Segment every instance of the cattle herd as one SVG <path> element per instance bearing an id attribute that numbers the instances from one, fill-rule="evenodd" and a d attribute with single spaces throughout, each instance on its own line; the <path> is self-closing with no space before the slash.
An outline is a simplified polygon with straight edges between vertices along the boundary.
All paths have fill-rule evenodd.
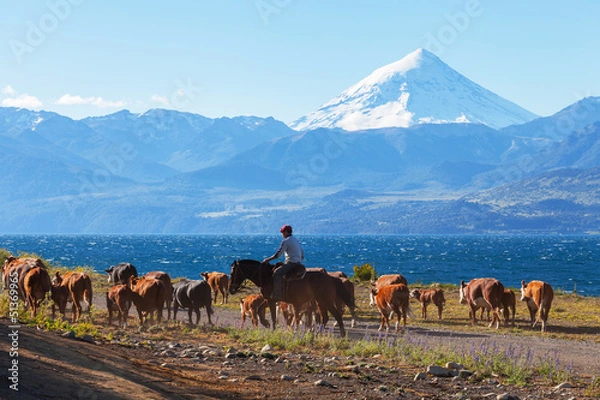
<path id="1" fill-rule="evenodd" d="M 182 279 L 173 284 L 169 275 L 164 272 L 151 272 L 139 278 L 136 268 L 131 263 L 121 263 L 107 269 L 108 280 L 112 285 L 106 293 L 106 304 L 108 312 L 108 325 L 116 314 L 119 326 L 126 327 L 130 308 L 135 305 L 141 325 L 155 319 L 158 324 L 162 321 L 163 308 L 167 307 L 167 319 L 176 319 L 178 309 L 187 309 L 189 325 L 198 324 L 200 320 L 200 309 L 204 307 L 210 325 L 213 312 L 212 304 L 220 294 L 222 304 L 227 303 L 229 290 L 229 275 L 218 272 L 201 273 L 202 280 Z M 82 312 L 82 302 L 86 302 L 88 313 L 92 303 L 92 282 L 87 274 L 79 272 L 55 273 L 52 279 L 42 261 L 38 258 L 24 257 L 8 257 L 4 262 L 2 276 L 5 290 L 16 285 L 18 296 L 31 310 L 32 318 L 36 314 L 38 307 L 48 294 L 52 301 L 52 313 L 53 317 L 57 308 L 64 317 L 68 301 L 72 303 L 72 322 L 78 322 Z M 381 316 L 380 331 L 390 327 L 390 318 L 396 315 L 396 332 L 401 324 L 404 331 L 407 316 L 413 317 L 409 302 L 412 297 L 421 305 L 421 318 L 427 319 L 427 306 L 432 303 L 437 309 L 437 318 L 441 320 L 445 302 L 444 291 L 440 288 L 418 289 L 409 290 L 407 279 L 400 274 L 383 275 L 375 282 L 371 282 L 371 305 L 377 307 Z M 481 309 L 479 319 L 483 320 L 486 310 L 490 328 L 495 324 L 497 330 L 502 318 L 505 324 L 514 323 L 516 299 L 514 291 L 505 288 L 499 280 L 491 278 L 476 278 L 467 283 L 461 281 L 459 291 L 459 302 L 468 305 L 472 325 L 477 323 L 477 311 Z M 542 332 L 546 330 L 546 324 L 553 297 L 553 288 L 547 283 L 535 280 L 528 283 L 521 281 L 521 300 L 526 302 L 533 328 L 539 321 Z M 265 317 L 268 301 L 260 294 L 251 294 L 240 300 L 241 326 L 249 317 L 255 327 L 259 321 L 264 327 L 271 327 Z M 327 322 L 327 316 L 320 316 L 318 304 L 305 303 L 300 310 L 294 310 L 291 304 L 280 302 L 278 308 L 288 326 L 299 326 L 298 315 L 305 315 L 307 327 L 315 320 L 318 324 Z M 354 285 L 342 272 L 328 272 L 329 275 L 342 279 L 350 295 L 354 298 Z M 340 303 L 337 307 L 343 312 L 344 304 Z M 191 321 L 193 312 L 196 316 L 195 322 Z"/>

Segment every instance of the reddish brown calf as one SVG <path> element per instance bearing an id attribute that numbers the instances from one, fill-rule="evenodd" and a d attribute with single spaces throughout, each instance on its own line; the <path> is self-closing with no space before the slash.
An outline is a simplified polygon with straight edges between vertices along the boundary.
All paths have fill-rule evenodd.
<path id="1" fill-rule="evenodd" d="M 132 304 L 132 293 L 128 286 L 124 284 L 116 285 L 109 289 L 106 295 L 108 314 L 108 324 L 112 325 L 112 317 L 115 312 L 118 314 L 118 324 L 124 328 L 128 327 L 127 326 L 128 314 Z"/>
<path id="2" fill-rule="evenodd" d="M 145 277 L 148 278 L 157 279 L 163 282 L 166 290 L 165 299 L 166 306 L 168 315 L 167 319 L 170 320 L 171 318 L 171 310 L 173 302 L 173 288 L 172 284 L 171 279 L 168 273 L 160 271 L 154 271 L 146 273 Z"/>
<path id="3" fill-rule="evenodd" d="M 46 295 L 51 289 L 51 282 L 48 274 L 45 268 L 37 267 L 31 269 L 25 274 L 23 287 L 26 301 L 31 308 L 31 316 L 34 317 L 41 302 L 45 299 Z"/>
<path id="4" fill-rule="evenodd" d="M 81 302 L 85 301 L 88 307 L 88 312 L 91 308 L 93 296 L 91 278 L 86 274 L 78 272 L 68 272 L 61 276 L 60 272 L 56 272 L 52 287 L 52 298 L 54 303 L 52 307 L 53 316 L 55 312 L 55 306 L 57 306 L 60 312 L 65 316 L 67 301 L 73 301 L 72 314 L 72 322 L 77 322 L 81 315 L 82 309 Z"/>
<path id="5" fill-rule="evenodd" d="M 516 302 L 516 297 L 514 292 L 509 289 L 505 289 L 502 298 L 502 307 L 505 324 L 507 327 L 509 324 L 510 320 L 513 327 L 515 324 Z M 483 320 L 484 316 L 484 312 L 487 311 L 487 320 L 490 321 L 490 309 L 486 310 L 483 306 L 480 313 L 480 320 Z M 512 318 L 510 317 L 512 313 Z"/>
<path id="6" fill-rule="evenodd" d="M 137 310 L 141 325 L 143 325 L 147 322 L 149 313 L 156 311 L 157 313 L 157 321 L 159 324 L 162 320 L 162 312 L 166 297 L 167 291 L 163 282 L 157 279 L 143 277 L 139 279 L 131 276 L 128 282 L 128 286 L 132 293 L 132 300 Z"/>
<path id="7" fill-rule="evenodd" d="M 504 320 L 506 325 L 508 325 L 510 320 L 513 327 L 515 324 L 516 298 L 515 293 L 509 289 L 505 289 L 503 295 L 502 300 Z M 511 316 L 512 313 L 512 318 Z"/>
<path id="8" fill-rule="evenodd" d="M 438 288 L 434 288 L 430 289 L 415 289 L 411 291 L 410 296 L 418 300 L 421 304 L 422 319 L 427 319 L 427 306 L 432 302 L 438 309 L 438 319 L 442 320 L 442 314 L 445 303 L 444 293 L 442 289 Z"/>
<path id="9" fill-rule="evenodd" d="M 220 272 L 210 272 L 206 273 L 199 273 L 208 283 L 214 293 L 213 297 L 215 304 L 217 301 L 217 297 L 218 293 L 221 293 L 222 299 L 221 304 L 227 303 L 228 297 L 229 278 L 228 275 Z"/>
<path id="10" fill-rule="evenodd" d="M 381 315 L 381 323 L 379 329 L 380 332 L 385 326 L 389 331 L 389 318 L 390 312 L 394 312 L 397 316 L 396 329 L 398 333 L 398 325 L 402 319 L 402 330 L 404 331 L 406 324 L 406 319 L 409 309 L 409 298 L 410 296 L 408 288 L 405 284 L 400 283 L 381 287 L 374 293 L 376 304 Z M 376 289 L 372 289 L 374 292 Z"/>
<path id="11" fill-rule="evenodd" d="M 250 317 L 254 327 L 258 327 L 258 322 L 260 319 L 261 324 L 267 328 L 271 327 L 269 323 L 265 318 L 266 308 L 268 304 L 267 300 L 260 294 L 251 294 L 240 300 L 241 320 L 242 320 L 241 325 L 242 329 L 246 320 L 246 317 Z"/>

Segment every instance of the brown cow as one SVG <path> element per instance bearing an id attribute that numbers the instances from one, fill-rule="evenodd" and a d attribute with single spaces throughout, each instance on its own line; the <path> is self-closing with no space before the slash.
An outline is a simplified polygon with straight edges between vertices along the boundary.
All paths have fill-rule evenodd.
<path id="1" fill-rule="evenodd" d="M 24 258 L 16 258 L 11 256 L 6 259 L 3 268 L 3 279 L 6 289 L 9 281 L 18 281 L 18 295 L 21 300 L 26 301 L 24 289 L 24 278 L 26 273 L 33 268 L 38 267 L 45 269 L 45 266 L 40 258 L 32 258 L 28 257 Z"/>
<path id="2" fill-rule="evenodd" d="M 307 328 L 311 328 L 314 319 L 317 324 L 321 324 L 322 320 L 316 301 L 312 301 L 307 303 L 303 303 L 297 311 L 292 303 L 287 303 L 282 301 L 278 302 L 278 307 L 286 324 L 287 327 L 298 328 L 301 323 L 302 323 L 301 318 L 306 315 L 306 320 L 305 324 Z"/>
<path id="3" fill-rule="evenodd" d="M 541 322 L 541 331 L 545 333 L 547 320 L 554 295 L 553 288 L 546 282 L 533 280 L 527 284 L 522 280 L 521 295 L 521 301 L 526 301 L 530 314 L 533 329 L 539 320 Z M 539 317 L 536 319 L 536 314 L 539 309 Z"/>
<path id="4" fill-rule="evenodd" d="M 298 327 L 302 316 L 306 314 L 306 324 L 307 328 L 312 327 L 313 319 L 316 324 L 325 326 L 329 320 L 328 315 L 322 315 L 315 300 L 310 302 L 303 304 L 296 314 L 294 308 L 291 304 L 287 304 L 280 308 L 282 311 L 287 326 L 291 326 Z M 306 272 L 315 272 L 326 273 L 331 277 L 340 280 L 348 292 L 352 301 L 355 302 L 355 288 L 353 283 L 347 278 L 346 274 L 341 271 L 328 272 L 324 268 L 316 267 L 311 268 L 306 268 Z M 335 301 L 335 308 L 343 315 L 346 307 L 344 301 L 338 296 Z M 355 326 L 356 315 L 354 309 L 349 309 L 352 317 L 351 327 Z M 297 315 L 298 320 L 296 320 L 294 314 Z M 336 320 L 334 326 L 338 325 Z"/>
<path id="5" fill-rule="evenodd" d="M 157 279 L 162 281 L 165 286 L 166 292 L 165 302 L 168 314 L 167 320 L 171 320 L 171 312 L 173 301 L 173 288 L 172 284 L 171 279 L 168 273 L 160 271 L 153 271 L 143 275 L 147 278 Z"/>
<path id="6" fill-rule="evenodd" d="M 445 303 L 444 293 L 442 289 L 438 288 L 434 288 L 430 289 L 415 289 L 410 292 L 410 297 L 414 298 L 421 303 L 422 318 L 427 320 L 427 306 L 432 302 L 438 309 L 438 319 L 442 320 L 442 313 Z"/>
<path id="7" fill-rule="evenodd" d="M 290 327 L 294 321 L 294 315 L 293 306 L 292 304 L 281 301 L 279 302 L 278 303 L 278 309 L 282 316 L 286 325 L 286 326 Z"/>
<path id="8" fill-rule="evenodd" d="M 148 315 L 154 311 L 157 311 L 157 323 L 162 322 L 162 312 L 166 298 L 167 292 L 164 283 L 160 280 L 146 277 L 138 278 L 132 276 L 129 278 L 128 285 L 129 289 L 132 293 L 132 300 L 137 309 L 140 320 L 140 325 L 145 325 L 148 319 Z"/>
<path id="9" fill-rule="evenodd" d="M 509 289 L 505 289 L 502 298 L 502 302 L 503 314 L 506 326 L 508 326 L 511 319 L 510 316 L 512 312 L 512 326 L 516 325 L 515 324 L 516 299 L 515 292 Z M 480 316 L 480 320 L 483 320 L 486 309 L 482 306 Z M 487 320 L 490 321 L 490 310 L 487 310 Z"/>
<path id="10" fill-rule="evenodd" d="M 353 302 L 355 301 L 355 288 L 354 283 L 350 281 L 344 273 L 340 271 L 336 271 L 334 272 L 328 272 L 329 275 L 335 278 L 340 279 L 348 291 Z M 336 307 L 340 312 L 343 316 L 345 309 L 345 304 L 339 297 L 336 301 Z M 352 316 L 351 325 L 352 328 L 355 327 L 356 316 L 353 308 L 350 312 Z M 334 327 L 336 324 L 334 322 Z"/>
<path id="11" fill-rule="evenodd" d="M 241 320 L 241 328 L 243 328 L 247 316 L 251 318 L 253 326 L 258 328 L 258 320 L 260 320 L 261 324 L 267 328 L 270 328 L 270 323 L 265 319 L 266 308 L 268 304 L 267 300 L 260 294 L 251 294 L 240 300 Z"/>
<path id="12" fill-rule="evenodd" d="M 228 297 L 229 278 L 227 274 L 219 272 L 206 272 L 200 274 L 208 283 L 214 293 L 213 299 L 216 305 L 218 292 L 222 293 L 221 294 L 222 298 L 221 304 L 227 303 Z"/>
<path id="13" fill-rule="evenodd" d="M 306 316 L 306 327 L 312 327 L 313 318 L 317 325 L 323 325 L 323 328 L 327 323 L 330 316 L 326 315 L 322 316 L 318 308 L 318 304 L 314 301 L 302 305 L 302 306 L 298 313 L 298 318 L 299 320 L 304 313 Z M 352 301 L 355 302 L 355 288 L 353 283 L 349 280 L 344 272 L 340 271 L 334 271 L 330 272 L 321 267 L 310 267 L 305 269 L 308 272 L 315 272 L 326 273 L 331 277 L 340 280 L 348 292 Z M 339 297 L 337 297 L 335 303 L 335 308 L 343 315 L 346 307 L 344 301 Z M 354 309 L 349 309 L 352 316 L 351 327 L 355 326 L 356 315 Z M 300 321 L 294 321 L 294 317 L 290 317 L 293 323 L 288 323 L 288 326 L 293 325 L 297 327 Z M 292 314 L 294 309 L 292 305 L 290 305 Z M 334 326 L 338 325 L 336 320 Z M 284 316 L 286 320 L 288 319 Z"/>
<path id="14" fill-rule="evenodd" d="M 502 297 L 503 313 L 506 325 L 508 325 L 510 318 L 513 327 L 515 324 L 516 299 L 515 293 L 509 289 L 505 289 Z M 509 317 L 512 313 L 512 318 Z"/>
<path id="15" fill-rule="evenodd" d="M 372 289 L 370 295 L 370 305 L 372 306 L 376 305 L 375 297 L 378 289 L 386 285 L 399 284 L 401 283 L 405 285 L 408 285 L 406 278 L 400 274 L 390 274 L 386 275 L 382 275 L 376 282 L 371 282 Z"/>
<path id="16" fill-rule="evenodd" d="M 469 304 L 473 325 L 477 324 L 476 315 L 476 310 L 481 307 L 492 311 L 493 315 L 492 320 L 489 325 L 490 328 L 496 321 L 496 329 L 499 329 L 500 319 L 500 309 L 502 306 L 502 299 L 504 290 L 504 286 L 498 280 L 491 278 L 479 278 L 471 280 L 467 285 L 462 280 L 459 293 L 460 297 L 460 304 Z"/>
<path id="17" fill-rule="evenodd" d="M 398 325 L 402 319 L 402 326 L 403 332 L 406 325 L 406 317 L 409 311 L 409 298 L 410 296 L 408 288 L 405 284 L 401 283 L 399 284 L 395 284 L 383 286 L 378 289 L 374 288 L 372 289 L 372 293 L 375 297 L 376 304 L 381 314 L 381 323 L 379 329 L 380 332 L 385 326 L 389 331 L 389 326 L 390 312 L 394 312 L 397 316 L 396 329 L 398 333 Z"/>
<path id="18" fill-rule="evenodd" d="M 53 300 L 52 311 L 53 318 L 55 314 L 55 308 L 56 306 L 64 317 L 68 300 L 73 302 L 72 311 L 72 322 L 77 322 L 80 318 L 82 309 L 81 302 L 85 301 L 88 307 L 88 312 L 91 318 L 91 310 L 93 295 L 91 278 L 86 274 L 78 272 L 67 272 L 63 276 L 57 271 L 52 283 L 52 292 L 51 296 Z"/>
<path id="19" fill-rule="evenodd" d="M 31 307 L 31 316 L 34 317 L 41 302 L 45 299 L 46 295 L 51 290 L 51 281 L 46 269 L 38 266 L 29 270 L 25 274 L 23 282 L 23 290 L 27 304 Z"/>
<path id="20" fill-rule="evenodd" d="M 123 284 L 115 285 L 106 292 L 106 297 L 108 313 L 108 324 L 112 325 L 112 316 L 114 312 L 118 313 L 119 326 L 125 328 L 127 327 L 128 313 L 132 303 L 132 293 L 127 285 Z"/>

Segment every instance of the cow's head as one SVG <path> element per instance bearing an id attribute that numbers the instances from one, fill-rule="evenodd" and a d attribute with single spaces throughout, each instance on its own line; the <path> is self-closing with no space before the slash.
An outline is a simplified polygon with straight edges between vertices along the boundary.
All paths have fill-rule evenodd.
<path id="1" fill-rule="evenodd" d="M 108 283 L 113 283 L 113 272 L 115 268 L 116 267 L 112 266 L 110 268 L 105 270 L 105 271 L 108 275 Z"/>
<path id="2" fill-rule="evenodd" d="M 10 256 L 6 258 L 2 267 L 2 271 L 4 272 L 5 271 L 7 266 L 12 262 L 16 260 L 17 258 L 13 256 Z"/>
<path id="3" fill-rule="evenodd" d="M 415 300 L 420 300 L 421 291 L 418 289 L 413 289 L 410 293 L 410 297 L 413 298 L 417 299 Z"/>
<path id="4" fill-rule="evenodd" d="M 58 270 L 55 274 L 55 276 L 52 280 L 52 285 L 55 286 L 60 286 L 62 282 L 63 279 L 62 278 L 59 271 Z"/>
<path id="5" fill-rule="evenodd" d="M 522 283 L 521 290 L 521 301 L 528 301 L 529 299 L 529 297 L 527 291 L 527 285 L 524 280 L 520 283 Z"/>
<path id="6" fill-rule="evenodd" d="M 207 272 L 204 272 L 199 274 L 205 281 L 208 281 L 209 275 Z"/>
<path id="7" fill-rule="evenodd" d="M 55 313 L 55 308 L 58 308 L 59 312 L 64 315 L 65 313 L 69 295 L 68 289 L 66 287 L 58 285 L 52 285 L 51 288 L 50 296 L 53 301 L 52 310 L 53 317 Z"/>
<path id="8" fill-rule="evenodd" d="M 376 304 L 376 299 L 375 301 L 378 291 L 378 289 L 374 286 L 371 287 L 370 296 L 370 304 L 371 306 L 375 306 Z"/>
<path id="9" fill-rule="evenodd" d="M 140 280 L 144 279 L 145 278 L 140 279 L 135 276 L 132 275 L 128 278 L 126 286 L 129 290 L 135 292 L 136 286 Z"/>
<path id="10" fill-rule="evenodd" d="M 459 300 L 460 304 L 467 304 L 466 291 L 466 289 L 468 285 L 463 280 L 460 284 L 459 295 Z"/>

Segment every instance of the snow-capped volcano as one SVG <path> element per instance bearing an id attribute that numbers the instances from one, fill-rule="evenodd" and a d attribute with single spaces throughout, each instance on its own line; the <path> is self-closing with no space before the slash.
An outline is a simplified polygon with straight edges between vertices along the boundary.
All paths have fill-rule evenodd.
<path id="1" fill-rule="evenodd" d="M 478 85 L 451 68 L 432 53 L 424 49 L 418 49 L 400 60 L 380 68 L 315 111 L 306 115 L 291 123 L 290 127 L 299 130 L 309 130 L 321 127 L 331 128 L 336 127 L 351 131 L 387 127 L 405 127 L 425 123 L 481 123 L 496 128 L 528 122 L 538 116 Z"/>

